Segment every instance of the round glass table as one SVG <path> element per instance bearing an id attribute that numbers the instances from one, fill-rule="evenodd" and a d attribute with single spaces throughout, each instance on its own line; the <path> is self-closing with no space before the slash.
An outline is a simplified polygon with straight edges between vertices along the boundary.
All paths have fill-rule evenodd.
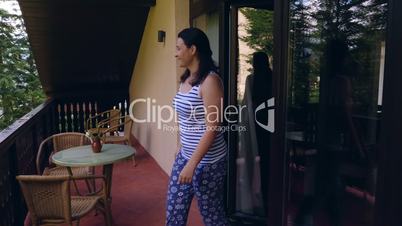
<path id="1" fill-rule="evenodd" d="M 113 172 L 113 164 L 119 161 L 135 155 L 136 151 L 133 147 L 127 145 L 115 144 L 103 144 L 102 148 L 100 153 L 93 153 L 91 145 L 87 145 L 74 147 L 60 151 L 52 155 L 52 162 L 59 166 L 63 166 L 67 167 L 69 173 L 72 177 L 71 167 L 78 167 L 103 166 L 103 174 L 105 178 L 105 189 L 106 195 L 108 202 L 107 204 L 110 211 L 111 197 L 112 174 Z M 110 219 L 112 218 L 109 212 Z"/>
<path id="2" fill-rule="evenodd" d="M 74 147 L 60 151 L 56 153 L 52 156 L 52 162 L 59 166 L 74 167 L 96 166 L 103 165 L 108 165 L 129 157 L 135 154 L 135 149 L 132 147 L 127 145 L 113 144 L 104 144 L 100 153 L 94 153 L 92 150 L 91 145 L 86 145 L 82 146 Z"/>

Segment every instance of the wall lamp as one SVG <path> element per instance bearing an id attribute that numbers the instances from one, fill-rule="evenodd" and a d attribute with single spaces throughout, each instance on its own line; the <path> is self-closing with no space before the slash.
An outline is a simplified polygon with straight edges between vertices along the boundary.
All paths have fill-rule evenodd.
<path id="1" fill-rule="evenodd" d="M 164 42 L 165 40 L 166 32 L 162 30 L 158 30 L 158 42 Z"/>

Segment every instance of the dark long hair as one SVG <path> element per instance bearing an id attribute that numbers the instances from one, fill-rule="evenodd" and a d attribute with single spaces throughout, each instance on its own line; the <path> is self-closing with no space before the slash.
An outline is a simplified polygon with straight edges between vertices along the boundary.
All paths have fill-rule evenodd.
<path id="1" fill-rule="evenodd" d="M 193 44 L 195 46 L 197 51 L 197 55 L 199 59 L 199 67 L 195 81 L 192 81 L 191 84 L 193 86 L 200 84 L 206 77 L 211 71 L 217 72 L 217 68 L 212 58 L 212 52 L 210 46 L 209 40 L 205 33 L 201 30 L 197 28 L 187 28 L 178 33 L 178 38 L 181 38 L 186 46 L 186 47 L 190 48 Z M 180 78 L 180 82 L 184 83 L 186 79 L 190 76 L 190 72 L 187 68 Z"/>

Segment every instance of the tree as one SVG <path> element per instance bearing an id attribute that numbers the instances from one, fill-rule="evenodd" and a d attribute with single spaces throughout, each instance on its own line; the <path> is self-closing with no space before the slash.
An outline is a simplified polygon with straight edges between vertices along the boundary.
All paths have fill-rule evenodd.
<path id="1" fill-rule="evenodd" d="M 308 103 L 311 90 L 310 84 L 313 79 L 314 75 L 311 71 L 312 67 L 311 61 L 312 55 L 311 47 L 312 49 L 312 36 L 311 34 L 313 30 L 309 21 L 311 21 L 311 16 L 309 12 L 311 11 L 310 7 L 303 4 L 303 2 L 297 0 L 290 3 L 290 36 L 289 44 L 294 56 L 289 64 L 291 73 L 290 85 L 291 95 L 289 95 L 289 103 L 292 105 L 303 105 Z"/>
<path id="2" fill-rule="evenodd" d="M 273 11 L 265 10 L 259 10 L 251 8 L 243 8 L 239 11 L 245 16 L 248 21 L 248 26 L 244 27 L 248 35 L 244 37 L 241 37 L 242 41 L 246 42 L 250 47 L 258 51 L 266 52 L 270 56 L 272 56 L 273 50 Z"/>
<path id="3" fill-rule="evenodd" d="M 355 104 L 361 112 L 369 112 L 376 113 L 377 109 L 377 101 L 376 97 L 378 90 L 379 58 L 381 44 L 385 39 L 385 33 L 387 0 L 322 0 L 318 1 L 316 0 L 313 6 L 317 9 L 312 16 L 317 22 L 317 28 L 316 35 L 322 40 L 321 45 L 316 49 L 323 53 L 321 58 L 322 62 L 321 77 L 321 84 L 327 86 L 331 84 L 326 84 L 327 78 L 332 77 L 334 73 L 339 66 L 332 56 L 333 54 L 326 50 L 327 44 L 333 41 L 344 42 L 347 47 L 355 67 L 348 71 L 352 81 L 353 91 L 353 97 Z"/>
<path id="4" fill-rule="evenodd" d="M 22 17 L 18 15 L 10 13 L 4 10 L 0 9 L 0 130 L 5 128 L 17 119 L 21 117 L 43 102 L 45 97 L 39 80 L 37 70 L 29 44 Z"/>

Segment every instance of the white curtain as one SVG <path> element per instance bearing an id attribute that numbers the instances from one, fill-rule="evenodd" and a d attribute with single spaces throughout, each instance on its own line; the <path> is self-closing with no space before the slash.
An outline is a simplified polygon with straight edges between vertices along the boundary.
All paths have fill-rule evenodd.
<path id="1" fill-rule="evenodd" d="M 246 80 L 244 97 L 242 105 L 244 106 L 240 116 L 239 126 L 246 128 L 246 131 L 238 131 L 238 150 L 236 162 L 237 166 L 236 195 L 236 210 L 246 213 L 254 214 L 263 213 L 263 207 L 261 189 L 260 164 L 260 158 L 258 154 L 258 147 L 256 134 L 254 114 L 251 91 L 253 87 L 252 80 L 253 82 L 252 75 L 249 75 Z"/>

